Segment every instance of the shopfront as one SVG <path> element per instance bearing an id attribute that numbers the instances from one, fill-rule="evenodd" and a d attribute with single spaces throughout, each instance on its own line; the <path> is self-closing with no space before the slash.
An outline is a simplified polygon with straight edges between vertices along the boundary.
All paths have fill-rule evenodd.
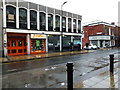
<path id="1" fill-rule="evenodd" d="M 78 47 L 80 51 L 82 45 L 81 38 L 80 36 L 73 36 L 73 38 L 74 50 L 78 50 Z M 81 46 L 78 46 L 79 45 Z"/>
<path id="2" fill-rule="evenodd" d="M 110 38 L 113 36 L 101 35 L 99 36 L 90 36 L 89 39 L 90 40 L 90 44 L 93 44 L 99 47 L 99 48 L 108 47 L 115 46 L 115 39 Z"/>
<path id="3" fill-rule="evenodd" d="M 8 33 L 7 36 L 7 52 L 8 56 L 13 55 L 22 55 L 27 54 L 27 47 L 26 38 L 26 34 L 18 34 Z"/>
<path id="4" fill-rule="evenodd" d="M 46 35 L 36 34 L 31 34 L 30 45 L 30 53 L 32 54 L 45 53 L 46 51 Z"/>

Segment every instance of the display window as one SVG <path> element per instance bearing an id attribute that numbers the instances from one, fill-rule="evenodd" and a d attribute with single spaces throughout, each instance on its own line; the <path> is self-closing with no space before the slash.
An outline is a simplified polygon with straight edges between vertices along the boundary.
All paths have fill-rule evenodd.
<path id="1" fill-rule="evenodd" d="M 46 45 L 45 41 L 47 40 L 44 39 L 31 39 L 31 54 L 38 53 L 45 53 L 46 51 Z"/>

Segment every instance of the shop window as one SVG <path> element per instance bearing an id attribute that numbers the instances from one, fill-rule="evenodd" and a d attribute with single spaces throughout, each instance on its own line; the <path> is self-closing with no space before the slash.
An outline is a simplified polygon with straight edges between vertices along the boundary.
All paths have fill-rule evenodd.
<path id="1" fill-rule="evenodd" d="M 18 40 L 18 46 L 22 46 L 22 40 Z"/>
<path id="2" fill-rule="evenodd" d="M 16 45 L 16 41 L 14 40 L 12 40 L 12 47 L 15 47 Z"/>
<path id="3" fill-rule="evenodd" d="M 16 53 L 16 49 L 14 49 L 13 48 L 12 53 Z"/>
<path id="4" fill-rule="evenodd" d="M 27 29 L 27 10 L 22 8 L 20 8 L 19 11 L 19 28 L 23 29 Z"/>
<path id="5" fill-rule="evenodd" d="M 48 31 L 53 31 L 53 15 L 52 14 L 48 14 Z"/>
<path id="6" fill-rule="evenodd" d="M 66 18 L 64 17 L 62 17 L 62 31 L 65 32 L 66 32 Z"/>
<path id="7" fill-rule="evenodd" d="M 18 53 L 22 53 L 22 49 L 18 49 Z"/>
<path id="8" fill-rule="evenodd" d="M 10 54 L 10 50 L 8 50 L 8 54 Z"/>
<path id="9" fill-rule="evenodd" d="M 45 40 L 31 40 L 31 46 L 32 52 L 38 52 L 45 51 L 45 42 L 44 44 Z"/>
<path id="10" fill-rule="evenodd" d="M 30 29 L 37 30 L 37 12 L 32 10 L 30 12 Z"/>
<path id="11" fill-rule="evenodd" d="M 8 47 L 10 47 L 10 41 L 8 41 L 7 44 Z"/>
<path id="12" fill-rule="evenodd" d="M 24 42 L 24 46 L 27 46 L 27 43 L 25 39 Z"/>
<path id="13" fill-rule="evenodd" d="M 7 28 L 16 28 L 16 8 L 12 6 L 6 6 L 6 20 Z"/>
<path id="14" fill-rule="evenodd" d="M 82 21 L 78 20 L 78 33 L 81 33 L 81 22 Z"/>
<path id="15" fill-rule="evenodd" d="M 68 18 L 68 32 L 72 32 L 71 29 L 72 24 L 71 19 L 72 18 Z"/>
<path id="16" fill-rule="evenodd" d="M 24 53 L 28 52 L 26 51 L 28 50 L 24 49 Z"/>
<path id="17" fill-rule="evenodd" d="M 40 12 L 39 16 L 40 14 L 40 30 L 45 31 L 46 29 L 46 14 L 42 12 Z"/>
<path id="18" fill-rule="evenodd" d="M 73 22 L 73 32 L 76 33 L 76 19 L 74 19 Z"/>
<path id="19" fill-rule="evenodd" d="M 55 29 L 56 31 L 60 31 L 60 16 L 56 15 L 55 18 L 55 24 L 56 28 Z"/>

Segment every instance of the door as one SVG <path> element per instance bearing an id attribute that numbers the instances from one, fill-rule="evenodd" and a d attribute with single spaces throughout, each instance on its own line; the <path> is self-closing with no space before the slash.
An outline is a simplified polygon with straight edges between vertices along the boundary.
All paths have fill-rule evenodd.
<path id="1" fill-rule="evenodd" d="M 103 41 L 100 41 L 100 47 L 103 47 Z"/>
<path id="2" fill-rule="evenodd" d="M 27 54 L 27 49 L 26 38 L 24 37 L 8 37 L 7 47 L 8 51 L 8 55 L 20 55 Z"/>

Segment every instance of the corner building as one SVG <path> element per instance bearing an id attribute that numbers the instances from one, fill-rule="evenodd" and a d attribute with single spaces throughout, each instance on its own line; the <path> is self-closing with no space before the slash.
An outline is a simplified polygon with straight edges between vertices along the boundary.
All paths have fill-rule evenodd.
<path id="1" fill-rule="evenodd" d="M 102 21 L 96 21 L 98 22 L 91 23 L 84 26 L 83 25 L 84 33 L 84 37 L 82 41 L 83 41 L 82 47 L 86 46 L 86 44 L 93 44 L 100 48 L 103 48 L 112 47 L 116 46 L 117 42 L 116 44 L 117 37 L 116 39 L 116 34 L 115 34 L 117 30 L 117 26 L 113 23 L 110 24 Z"/>
<path id="2" fill-rule="evenodd" d="M 72 13 L 64 11 L 59 10 L 52 8 L 46 6 L 40 5 L 33 3 L 20 0 L 10 0 L 0 0 L 1 1 L 0 4 L 1 8 L 0 9 L 0 20 L 1 24 L 0 25 L 0 41 L 2 42 L 0 46 L 0 55 L 3 56 L 17 55 L 32 54 L 45 53 L 59 51 L 65 51 L 69 50 L 69 42 L 73 42 L 74 44 L 74 50 L 76 50 L 77 46 L 77 42 L 81 42 L 81 35 L 82 37 L 81 30 L 81 22 L 82 18 L 81 15 L 79 15 Z M 61 27 L 61 23 L 62 21 L 62 25 Z"/>

